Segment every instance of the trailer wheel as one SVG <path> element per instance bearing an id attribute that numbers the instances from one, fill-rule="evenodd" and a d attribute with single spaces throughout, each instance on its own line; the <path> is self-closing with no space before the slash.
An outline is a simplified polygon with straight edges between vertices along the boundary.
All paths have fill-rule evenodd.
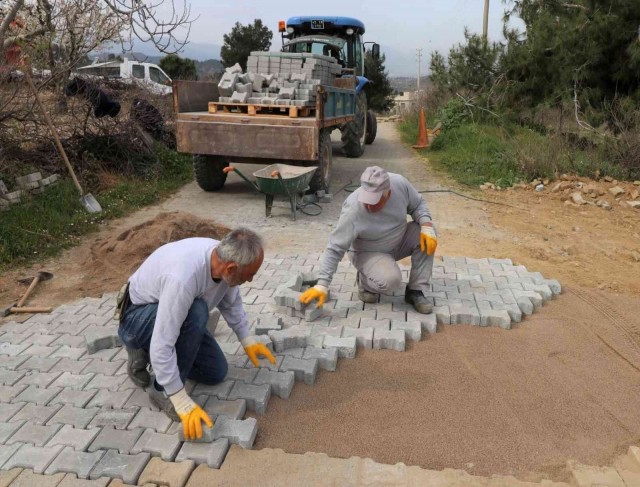
<path id="1" fill-rule="evenodd" d="M 193 160 L 195 176 L 196 181 L 201 188 L 206 191 L 217 191 L 222 189 L 227 179 L 227 174 L 222 170 L 229 165 L 224 157 L 212 155 L 194 155 Z"/>
<path id="2" fill-rule="evenodd" d="M 317 168 L 310 183 L 310 191 L 313 193 L 320 190 L 329 191 L 332 168 L 332 144 L 330 135 L 331 131 L 327 129 L 321 129 L 319 137 L 319 153 L 318 160 L 315 164 Z"/>
<path id="3" fill-rule="evenodd" d="M 367 129 L 367 105 L 365 92 L 361 91 L 357 96 L 356 103 L 356 111 L 354 120 L 344 125 L 342 129 L 342 135 L 341 139 L 343 144 L 343 149 L 346 156 L 352 158 L 358 158 L 364 153 L 364 149 Z"/>
<path id="4" fill-rule="evenodd" d="M 375 114 L 372 110 L 367 110 L 367 118 L 366 137 L 365 142 L 368 146 L 373 143 L 376 137 L 377 133 L 377 120 Z"/>

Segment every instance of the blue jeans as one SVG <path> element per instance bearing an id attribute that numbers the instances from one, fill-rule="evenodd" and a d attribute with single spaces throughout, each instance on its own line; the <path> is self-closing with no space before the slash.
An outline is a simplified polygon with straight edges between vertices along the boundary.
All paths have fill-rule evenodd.
<path id="1" fill-rule="evenodd" d="M 228 365 L 225 356 L 214 338 L 207 328 L 209 313 L 208 307 L 204 300 L 197 297 L 194 301 L 180 330 L 180 334 L 175 344 L 177 363 L 181 379 L 183 383 L 188 379 L 209 385 L 213 385 L 222 382 L 227 375 Z M 130 348 L 149 350 L 157 313 L 158 303 L 153 304 L 139 305 L 130 304 L 119 326 L 118 334 L 125 345 Z"/>

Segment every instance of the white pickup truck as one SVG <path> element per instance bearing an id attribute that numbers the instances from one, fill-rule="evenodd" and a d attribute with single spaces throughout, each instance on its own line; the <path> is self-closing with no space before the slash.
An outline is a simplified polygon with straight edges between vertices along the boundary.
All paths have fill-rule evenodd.
<path id="1" fill-rule="evenodd" d="M 75 74 L 91 77 L 97 77 L 111 79 L 117 79 L 121 81 L 134 83 L 144 88 L 157 95 L 167 95 L 172 94 L 172 80 L 160 67 L 152 63 L 132 61 L 125 58 L 122 62 L 118 60 L 92 64 L 75 69 Z"/>

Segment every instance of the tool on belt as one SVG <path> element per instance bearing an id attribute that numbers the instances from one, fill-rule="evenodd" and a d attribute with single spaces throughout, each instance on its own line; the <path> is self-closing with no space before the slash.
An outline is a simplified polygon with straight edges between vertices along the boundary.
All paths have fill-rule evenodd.
<path id="1" fill-rule="evenodd" d="M 126 311 L 131 303 L 129 292 L 129 287 L 130 283 L 128 282 L 122 286 L 118 293 L 116 301 L 116 308 L 114 314 L 114 320 L 121 321 L 124 316 Z"/>

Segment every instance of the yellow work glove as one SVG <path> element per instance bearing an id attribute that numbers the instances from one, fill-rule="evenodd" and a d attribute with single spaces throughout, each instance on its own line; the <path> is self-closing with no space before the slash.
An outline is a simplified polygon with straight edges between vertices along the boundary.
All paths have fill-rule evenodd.
<path id="1" fill-rule="evenodd" d="M 428 255 L 432 255 L 435 251 L 437 246 L 437 237 L 434 228 L 431 226 L 421 226 L 420 243 L 420 249 Z"/>
<path id="2" fill-rule="evenodd" d="M 202 421 L 209 427 L 213 427 L 213 423 L 207 413 L 189 397 L 184 388 L 169 397 L 182 423 L 184 436 L 188 440 L 193 440 L 201 438 L 203 434 Z"/>
<path id="3" fill-rule="evenodd" d="M 310 288 L 301 295 L 299 299 L 303 304 L 308 304 L 313 301 L 318 299 L 317 308 L 321 308 L 325 302 L 327 297 L 328 288 L 322 285 L 315 285 L 314 287 Z"/>
<path id="4" fill-rule="evenodd" d="M 246 337 L 240 341 L 247 355 L 256 368 L 259 366 L 258 357 L 259 356 L 266 358 L 273 364 L 276 362 L 274 357 L 268 348 L 262 343 L 256 341 L 254 337 Z"/>

